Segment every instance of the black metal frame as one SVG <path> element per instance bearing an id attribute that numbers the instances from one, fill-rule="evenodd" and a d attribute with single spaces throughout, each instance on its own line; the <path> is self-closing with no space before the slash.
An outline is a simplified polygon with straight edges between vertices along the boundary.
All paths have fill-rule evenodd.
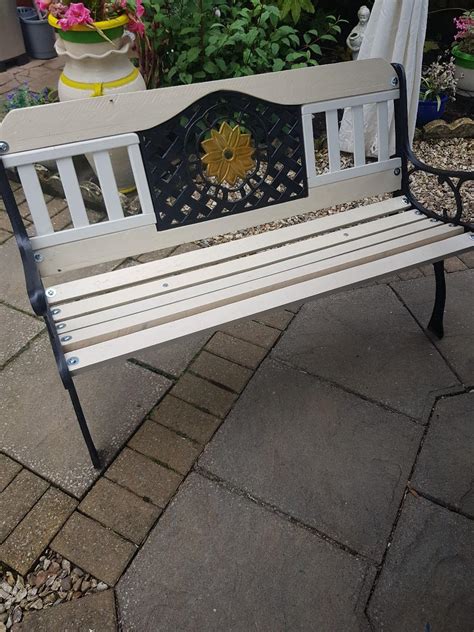
<path id="1" fill-rule="evenodd" d="M 45 291 L 38 269 L 33 250 L 20 213 L 3 164 L 0 157 L 0 191 L 11 223 L 22 260 L 27 292 L 34 313 L 44 319 L 50 340 L 59 375 L 64 387 L 68 392 L 84 439 L 88 449 L 92 463 L 96 469 L 101 469 L 101 461 L 97 450 L 92 439 L 76 389 L 65 358 L 51 311 L 46 298 Z"/>
<path id="2" fill-rule="evenodd" d="M 474 181 L 474 171 L 462 171 L 439 169 L 426 164 L 419 160 L 411 149 L 408 132 L 407 93 L 405 72 L 403 66 L 399 64 L 392 64 L 397 74 L 400 93 L 400 98 L 395 101 L 396 155 L 401 158 L 402 168 L 401 172 L 402 180 L 401 192 L 411 204 L 417 210 L 433 220 L 463 227 L 465 231 L 474 231 L 474 224 L 462 220 L 463 210 L 463 202 L 460 188 L 468 181 Z M 456 204 L 456 211 L 454 215 L 450 215 L 446 210 L 441 214 L 427 207 L 419 201 L 410 189 L 410 176 L 417 172 L 424 172 L 437 176 L 439 184 L 447 184 L 453 193 Z M 434 307 L 427 329 L 440 339 L 444 336 L 443 318 L 446 300 L 446 283 L 444 261 L 442 260 L 433 263 L 436 287 Z M 413 166 L 408 168 L 409 162 Z M 456 184 L 453 179 L 457 180 Z"/>

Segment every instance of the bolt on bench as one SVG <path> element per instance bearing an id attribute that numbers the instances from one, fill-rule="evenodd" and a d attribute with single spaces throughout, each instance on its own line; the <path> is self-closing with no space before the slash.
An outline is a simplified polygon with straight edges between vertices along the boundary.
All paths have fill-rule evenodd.
<path id="1" fill-rule="evenodd" d="M 76 374 L 120 357 L 128 357 L 145 348 L 289 304 L 327 294 L 427 262 L 435 262 L 436 298 L 429 329 L 442 337 L 445 294 L 443 259 L 474 247 L 472 228 L 463 217 L 462 185 L 474 178 L 474 172 L 437 170 L 418 161 L 408 143 L 405 83 L 403 68 L 375 59 L 28 108 L 9 113 L 0 129 L 0 187 L 22 257 L 28 294 L 35 313 L 45 319 L 60 377 L 71 399 L 94 466 L 100 467 L 100 459 L 88 429 L 73 380 Z M 270 222 L 387 192 L 394 194 L 383 201 L 153 262 L 93 275 L 85 273 L 78 280 L 62 282 L 60 274 Z M 56 160 L 73 227 L 55 232 L 34 165 L 45 160 Z M 93 159 L 108 217 L 99 223 L 89 222 L 73 158 L 84 153 Z M 124 215 L 110 152 L 121 148 L 128 156 L 142 210 L 136 215 Z M 419 172 L 430 174 L 453 195 L 454 208 L 435 211 L 418 201 L 410 186 L 412 176 Z M 25 193 L 37 235 L 29 239 L 5 172 L 15 167 Z M 340 158 L 338 112 L 350 108 L 354 141 L 353 164 L 344 167 Z M 376 110 L 378 126 L 378 154 L 375 160 L 366 160 L 363 108 Z M 313 117 L 324 116 L 330 167 L 323 170 L 316 162 Z M 389 110 L 395 108 L 396 152 L 390 157 Z M 42 279 L 57 275 L 56 279 L 45 288 Z"/>

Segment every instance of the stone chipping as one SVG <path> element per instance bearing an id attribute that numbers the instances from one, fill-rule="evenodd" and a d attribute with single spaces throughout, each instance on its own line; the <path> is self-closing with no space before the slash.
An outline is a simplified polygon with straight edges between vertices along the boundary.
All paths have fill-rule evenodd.
<path id="1" fill-rule="evenodd" d="M 0 566 L 0 632 L 4 632 L 11 629 L 14 624 L 20 623 L 27 612 L 45 609 L 58 604 L 75 600 L 88 594 L 100 592 L 108 588 L 107 584 L 98 580 L 74 565 L 68 560 L 50 549 L 46 549 L 31 572 L 24 576 L 14 573 Z"/>

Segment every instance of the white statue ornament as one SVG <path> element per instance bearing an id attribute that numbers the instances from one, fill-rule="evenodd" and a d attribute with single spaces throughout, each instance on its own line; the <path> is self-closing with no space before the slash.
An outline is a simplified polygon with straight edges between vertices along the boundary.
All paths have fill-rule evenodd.
<path id="1" fill-rule="evenodd" d="M 359 21 L 358 24 L 353 28 L 346 41 L 347 45 L 352 52 L 353 61 L 358 58 L 359 53 L 370 16 L 370 9 L 364 5 L 359 8 L 358 14 Z"/>

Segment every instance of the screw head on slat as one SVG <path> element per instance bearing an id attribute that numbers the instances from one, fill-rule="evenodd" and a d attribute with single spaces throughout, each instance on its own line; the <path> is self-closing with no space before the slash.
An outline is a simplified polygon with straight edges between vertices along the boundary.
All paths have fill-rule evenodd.
<path id="1" fill-rule="evenodd" d="M 40 253 L 34 253 L 34 260 L 37 262 L 42 262 L 44 259 L 43 255 Z"/>
<path id="2" fill-rule="evenodd" d="M 421 215 L 423 214 L 422 211 L 418 210 L 416 211 L 415 212 L 416 215 Z"/>
<path id="3" fill-rule="evenodd" d="M 471 233 L 470 235 L 470 239 L 473 240 L 474 240 L 474 233 Z"/>
<path id="4" fill-rule="evenodd" d="M 65 328 L 66 326 L 66 324 L 64 323 L 58 323 L 60 324 L 56 325 L 57 330 L 61 330 Z"/>
<path id="5" fill-rule="evenodd" d="M 399 169 L 398 167 L 394 169 L 394 175 L 398 176 L 398 174 L 399 176 L 401 172 L 400 167 Z"/>
<path id="6" fill-rule="evenodd" d="M 393 77 L 391 81 L 391 85 L 395 87 L 398 86 L 399 82 L 398 77 Z"/>
<path id="7" fill-rule="evenodd" d="M 61 342 L 67 342 L 71 340 L 72 338 L 72 336 L 71 335 L 67 335 L 60 338 Z"/>
<path id="8" fill-rule="evenodd" d="M 8 143 L 4 141 L 0 141 L 0 153 L 5 153 L 9 151 L 9 147 Z"/>
<path id="9" fill-rule="evenodd" d="M 46 290 L 46 295 L 49 297 L 54 297 L 56 294 L 56 290 L 54 288 L 50 288 Z"/>
<path id="10" fill-rule="evenodd" d="M 60 308 L 56 308 L 51 311 L 52 315 L 57 315 L 61 313 L 61 309 Z"/>
<path id="11" fill-rule="evenodd" d="M 72 357 L 67 359 L 67 364 L 70 366 L 77 365 L 79 362 L 79 358 L 77 357 Z"/>

